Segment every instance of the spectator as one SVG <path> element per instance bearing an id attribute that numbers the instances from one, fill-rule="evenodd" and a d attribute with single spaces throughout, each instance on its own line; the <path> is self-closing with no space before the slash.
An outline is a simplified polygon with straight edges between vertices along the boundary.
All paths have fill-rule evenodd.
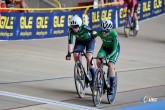
<path id="1" fill-rule="evenodd" d="M 108 0 L 108 3 L 118 2 L 123 2 L 123 0 Z M 119 5 L 119 4 L 115 4 L 118 5 Z M 121 5 L 123 3 L 120 4 Z"/>
<path id="2" fill-rule="evenodd" d="M 24 0 L 6 0 L 7 7 L 10 8 L 28 8 L 28 7 Z M 31 11 L 25 10 L 14 10 L 11 12 L 29 12 Z"/>
<path id="3" fill-rule="evenodd" d="M 0 0 L 0 8 L 7 8 L 6 5 L 6 4 L 5 0 Z M 0 12 L 8 12 L 8 10 L 0 10 Z"/>
<path id="4" fill-rule="evenodd" d="M 94 0 L 93 4 L 94 2 L 94 8 L 103 7 L 104 7 L 104 0 Z M 99 6 L 98 7 L 98 5 L 99 5 Z"/>

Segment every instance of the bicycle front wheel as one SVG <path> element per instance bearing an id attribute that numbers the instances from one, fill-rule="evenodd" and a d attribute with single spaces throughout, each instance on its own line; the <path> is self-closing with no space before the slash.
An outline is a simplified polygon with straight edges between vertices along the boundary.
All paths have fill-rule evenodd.
<path id="1" fill-rule="evenodd" d="M 84 69 L 81 63 L 80 62 L 76 62 L 78 63 L 75 63 L 74 70 L 74 77 L 75 85 L 77 93 L 80 98 L 84 97 L 85 93 L 85 76 Z"/>
<path id="2" fill-rule="evenodd" d="M 100 68 L 96 70 L 96 72 L 93 84 L 93 90 L 92 94 L 93 100 L 94 105 L 96 106 L 100 105 L 101 101 L 101 98 L 103 94 L 104 81 L 103 78 L 104 77 L 103 74 L 102 68 L 101 70 Z"/>
<path id="3" fill-rule="evenodd" d="M 124 27 L 124 31 L 125 37 L 129 37 L 130 35 L 131 30 L 129 21 L 130 20 L 126 19 Z"/>

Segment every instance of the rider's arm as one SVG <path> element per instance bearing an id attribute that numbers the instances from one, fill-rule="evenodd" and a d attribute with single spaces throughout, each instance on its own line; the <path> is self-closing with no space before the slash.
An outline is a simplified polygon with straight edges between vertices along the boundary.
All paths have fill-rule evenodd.
<path id="1" fill-rule="evenodd" d="M 118 40 L 118 35 L 115 31 L 114 33 L 113 38 L 113 50 L 107 57 L 109 58 L 115 54 L 117 50 Z"/>
<path id="2" fill-rule="evenodd" d="M 72 29 L 70 27 L 68 34 L 68 53 L 71 53 L 73 49 L 73 38 Z"/>
<path id="3" fill-rule="evenodd" d="M 93 37 L 95 38 L 99 36 L 99 38 L 102 34 L 102 31 L 101 30 L 97 32 L 95 31 L 93 31 Z"/>
<path id="4" fill-rule="evenodd" d="M 68 44 L 68 54 L 70 54 L 73 50 L 73 44 Z"/>
<path id="5" fill-rule="evenodd" d="M 123 11 L 126 12 L 126 10 L 127 2 L 124 0 L 123 5 Z"/>
<path id="6" fill-rule="evenodd" d="M 95 38 L 95 34 L 98 32 L 92 30 L 89 26 L 85 25 L 82 27 L 88 32 L 89 32 L 92 38 Z"/>
<path id="7" fill-rule="evenodd" d="M 98 32 L 94 31 L 93 31 L 92 35 L 95 39 L 98 35 L 99 36 Z"/>
<path id="8" fill-rule="evenodd" d="M 131 17 L 132 15 L 133 17 L 134 11 L 134 9 L 136 8 L 132 7 Z"/>

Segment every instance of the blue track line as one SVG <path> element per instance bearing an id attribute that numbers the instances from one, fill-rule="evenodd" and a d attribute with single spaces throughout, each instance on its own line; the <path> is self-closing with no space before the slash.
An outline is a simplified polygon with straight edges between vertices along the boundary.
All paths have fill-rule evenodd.
<path id="1" fill-rule="evenodd" d="M 121 110 L 165 110 L 165 100 L 162 101 L 156 102 L 154 102 L 145 104 L 131 107 L 118 109 Z"/>

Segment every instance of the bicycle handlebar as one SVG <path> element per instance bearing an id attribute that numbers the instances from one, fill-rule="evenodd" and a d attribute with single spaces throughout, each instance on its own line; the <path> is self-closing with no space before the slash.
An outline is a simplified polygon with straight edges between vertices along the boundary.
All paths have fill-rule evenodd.
<path id="1" fill-rule="evenodd" d="M 84 50 L 82 51 L 74 51 L 70 52 L 70 54 L 77 53 L 82 55 L 80 56 L 85 56 L 87 58 L 86 54 L 85 54 Z"/>
<path id="2" fill-rule="evenodd" d="M 94 57 L 93 56 L 90 62 L 91 65 L 93 65 L 92 62 L 93 59 L 98 59 L 102 62 L 100 63 L 109 67 L 108 62 L 106 58 Z M 105 61 L 105 62 L 104 63 L 104 61 Z"/>

